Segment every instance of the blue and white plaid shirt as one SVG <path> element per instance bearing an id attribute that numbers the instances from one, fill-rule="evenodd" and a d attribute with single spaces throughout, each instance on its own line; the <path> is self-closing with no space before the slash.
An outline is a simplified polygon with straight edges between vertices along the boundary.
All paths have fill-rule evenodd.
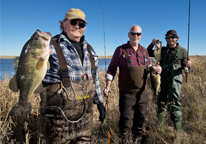
<path id="1" fill-rule="evenodd" d="M 74 47 L 68 39 L 62 34 L 61 35 L 60 33 L 59 38 L 57 41 L 60 45 L 61 49 L 62 47 L 63 55 L 65 56 L 70 79 L 72 81 L 81 81 L 82 79 L 82 75 L 86 73 L 88 74 L 89 79 L 93 78 L 92 77 L 91 70 L 91 65 L 90 58 L 89 54 L 87 50 L 87 44 L 88 44 L 84 39 L 83 42 L 83 51 L 84 55 L 83 66 L 82 64 L 79 56 L 78 53 Z M 54 83 L 61 82 L 61 71 L 59 63 L 55 49 L 53 45 L 52 44 L 50 45 L 51 49 L 51 54 L 49 58 L 50 65 L 50 69 L 48 70 L 47 71 L 45 78 L 44 77 L 43 82 L 48 83 Z M 98 103 L 103 103 L 103 98 L 101 90 L 101 87 L 98 74 L 98 57 L 95 52 L 91 50 L 93 57 L 95 61 L 96 71 L 96 93 L 94 97 L 94 99 L 95 103 L 100 104 Z"/>

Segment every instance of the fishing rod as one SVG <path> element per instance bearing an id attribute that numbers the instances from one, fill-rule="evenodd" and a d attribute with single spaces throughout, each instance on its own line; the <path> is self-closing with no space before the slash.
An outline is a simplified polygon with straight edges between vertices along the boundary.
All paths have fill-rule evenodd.
<path id="1" fill-rule="evenodd" d="M 190 30 L 190 0 L 189 1 L 189 12 L 188 25 L 188 39 L 187 52 L 187 62 L 189 60 L 188 56 L 189 58 L 189 44 Z M 186 83 L 187 81 L 187 77 L 188 69 L 185 71 L 187 71 L 186 74 Z"/>
<path id="2" fill-rule="evenodd" d="M 105 72 L 106 70 L 106 50 L 105 37 L 105 28 L 104 15 L 104 4 L 103 6 L 103 26 L 104 40 L 104 47 L 105 61 Z M 110 144 L 110 132 L 108 129 L 108 144 Z M 109 103 L 108 98 L 107 96 L 106 105 L 106 112 L 108 109 L 108 101 Z M 108 122 L 109 124 L 109 121 Z"/>
<path id="3" fill-rule="evenodd" d="M 104 40 L 104 47 L 105 61 L 105 72 L 106 70 L 106 51 L 105 38 L 105 28 L 104 15 L 104 4 L 103 6 L 103 26 Z"/>

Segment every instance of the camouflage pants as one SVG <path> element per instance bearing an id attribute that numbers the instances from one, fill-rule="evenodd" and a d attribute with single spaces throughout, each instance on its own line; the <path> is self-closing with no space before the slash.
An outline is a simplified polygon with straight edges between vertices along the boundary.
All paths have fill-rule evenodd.
<path id="1" fill-rule="evenodd" d="M 92 130 L 92 112 L 88 114 L 80 121 L 80 122 L 72 124 L 63 119 L 58 119 L 41 116 L 40 120 L 41 124 L 42 131 L 45 136 L 47 143 L 48 144 L 73 144 L 71 143 L 78 144 L 91 144 L 91 140 L 92 140 L 91 136 Z"/>
<path id="2" fill-rule="evenodd" d="M 44 84 L 44 89 L 42 93 L 40 93 L 41 99 L 40 106 L 41 104 L 41 117 L 40 119 L 42 131 L 45 136 L 46 140 L 48 144 L 73 144 L 71 143 L 78 144 L 91 144 L 91 140 L 93 120 L 93 98 L 95 91 L 95 86 L 92 80 L 88 81 L 84 81 L 80 83 L 78 82 L 72 82 L 73 88 L 73 92 L 71 88 L 68 89 L 67 94 L 63 91 L 60 93 L 56 92 L 60 89 L 60 84 Z"/>

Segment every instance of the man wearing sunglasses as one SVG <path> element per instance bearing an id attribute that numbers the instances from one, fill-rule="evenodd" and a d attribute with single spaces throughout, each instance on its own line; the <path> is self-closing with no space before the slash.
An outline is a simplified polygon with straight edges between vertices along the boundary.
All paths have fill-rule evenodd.
<path id="1" fill-rule="evenodd" d="M 103 122 L 106 116 L 106 111 L 103 104 L 103 100 L 99 78 L 97 68 L 98 63 L 97 56 L 95 52 L 85 39 L 84 34 L 86 27 L 85 13 L 79 9 L 71 8 L 66 14 L 63 21 L 60 21 L 60 25 L 61 33 L 52 38 L 51 49 L 51 54 L 49 60 L 50 64 L 50 68 L 47 72 L 43 81 L 44 91 L 40 94 L 41 98 L 41 120 L 42 130 L 45 136 L 47 143 L 52 144 L 61 143 L 91 144 L 91 138 L 93 119 L 93 103 L 96 103 L 100 113 L 100 120 Z"/>
<path id="2" fill-rule="evenodd" d="M 171 120 L 174 122 L 174 127 L 177 132 L 181 132 L 182 111 L 181 110 L 181 97 L 180 92 L 181 94 L 182 76 L 182 70 L 186 68 L 186 69 L 191 67 L 191 61 L 188 61 L 187 51 L 185 48 L 181 47 L 179 43 L 177 43 L 177 42 L 179 38 L 176 31 L 174 30 L 168 30 L 165 36 L 165 39 L 167 43 L 167 47 L 162 47 L 162 51 L 160 65 L 162 66 L 161 81 L 161 91 L 159 92 L 157 106 L 158 104 L 158 114 L 159 128 L 162 129 L 165 112 L 167 108 L 168 107 L 169 107 Z M 159 41 L 155 37 L 152 41 L 152 43 L 148 46 L 147 50 L 148 50 L 150 56 L 154 57 L 154 50 L 152 50 L 155 43 Z"/>
<path id="3" fill-rule="evenodd" d="M 142 31 L 141 27 L 137 25 L 133 25 L 128 33 L 129 40 L 127 43 L 117 47 L 111 60 L 111 62 L 108 68 L 107 73 L 105 76 L 107 80 L 106 86 L 103 92 L 105 96 L 108 96 L 109 94 L 111 83 L 115 76 L 118 66 L 119 68 L 119 106 L 120 114 L 119 127 L 121 134 L 122 143 L 124 144 L 128 143 L 128 136 L 130 132 L 132 117 L 133 115 L 133 123 L 132 127 L 133 141 L 140 144 L 143 132 L 142 128 L 145 118 L 147 106 L 149 99 L 146 84 L 147 75 L 149 70 L 148 68 L 150 64 L 150 59 L 148 54 L 147 49 L 140 45 L 139 42 L 142 37 Z M 156 69 L 159 74 L 162 70 L 157 64 Z"/>

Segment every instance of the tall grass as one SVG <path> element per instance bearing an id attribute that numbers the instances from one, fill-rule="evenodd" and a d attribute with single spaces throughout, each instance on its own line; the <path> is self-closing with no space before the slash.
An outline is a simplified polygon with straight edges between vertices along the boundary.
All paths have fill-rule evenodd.
<path id="1" fill-rule="evenodd" d="M 182 110 L 183 114 L 182 129 L 182 144 L 206 144 L 206 78 L 205 74 L 206 64 L 206 56 L 191 56 L 190 59 L 192 62 L 192 72 L 187 75 L 187 83 L 186 80 L 186 74 L 183 75 L 183 82 L 181 95 L 182 99 Z M 32 106 L 32 110 L 29 116 L 25 117 L 10 117 L 8 114 L 14 104 L 18 101 L 19 93 L 14 93 L 9 90 L 8 85 L 10 78 L 5 75 L 5 80 L 0 80 L 0 143 L 26 143 L 43 144 L 45 143 L 44 138 L 41 132 L 41 126 L 39 122 L 39 105 L 40 99 L 39 95 L 34 95 L 31 100 Z M 118 77 L 117 75 L 112 83 L 111 90 L 109 98 L 104 97 L 104 104 L 106 108 L 107 112 L 107 118 L 106 123 L 102 124 L 98 121 L 99 113 L 95 104 L 94 107 L 94 115 L 93 122 L 94 120 L 93 131 L 93 143 L 108 144 L 108 133 L 110 137 L 110 142 L 115 144 L 120 142 L 118 126 L 119 116 L 119 105 Z M 162 131 L 158 131 L 158 126 L 156 110 L 157 108 L 156 104 L 153 101 L 152 89 L 151 88 L 149 76 L 148 77 L 148 90 L 150 94 L 150 99 L 147 110 L 147 115 L 144 126 L 144 135 L 143 139 L 144 143 L 153 144 L 175 144 L 177 143 L 174 130 L 173 125 L 168 112 L 166 114 L 164 126 Z M 100 80 L 102 89 L 105 87 L 106 83 L 104 75 L 106 73 L 99 71 Z"/>

